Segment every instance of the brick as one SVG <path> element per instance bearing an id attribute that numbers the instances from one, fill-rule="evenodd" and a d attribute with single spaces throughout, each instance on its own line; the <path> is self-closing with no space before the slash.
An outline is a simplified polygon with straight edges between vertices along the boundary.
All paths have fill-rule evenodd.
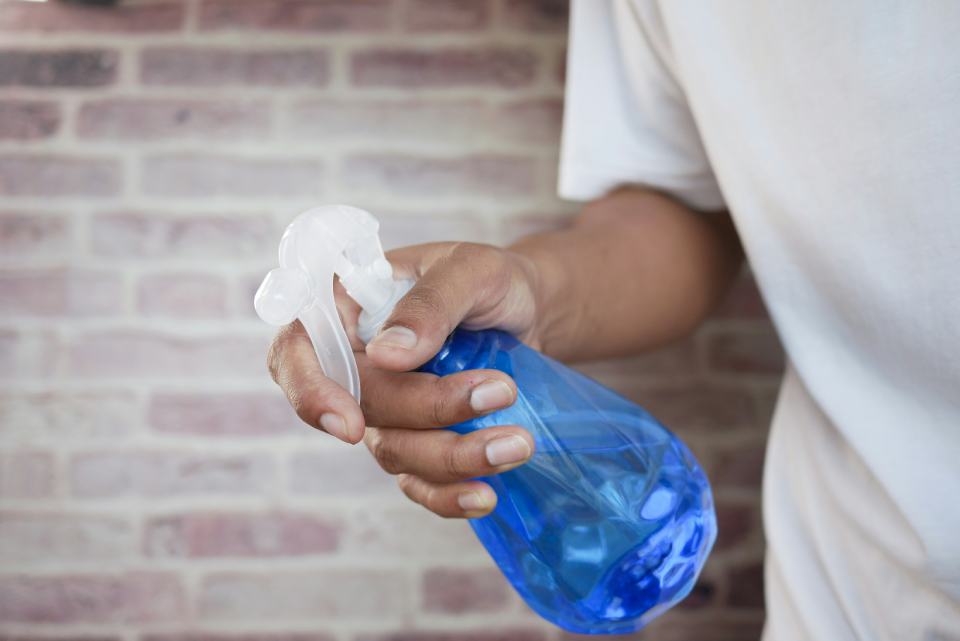
<path id="1" fill-rule="evenodd" d="M 120 328 L 108 331 L 99 331 L 83 334 L 73 338 L 67 349 L 67 370 L 70 375 L 90 377 L 104 376 L 133 377 L 151 377 L 162 376 L 199 379 L 215 376 L 227 376 L 233 378 L 265 378 L 265 356 L 268 345 L 267 336 L 257 339 L 247 336 L 219 333 L 202 337 L 186 337 L 144 330 Z"/>
<path id="2" fill-rule="evenodd" d="M 717 550 L 731 549 L 742 544 L 752 537 L 752 533 L 760 531 L 761 526 L 756 516 L 753 506 L 726 502 L 717 502 L 716 507 L 718 534 L 716 545 Z"/>
<path id="3" fill-rule="evenodd" d="M 55 442 L 59 445 L 67 441 L 107 440 L 117 442 L 134 431 L 141 421 L 136 397 L 132 392 L 109 390 L 83 392 L 52 391 L 48 392 L 12 392 L 0 393 L 0 440 L 7 442 Z"/>
<path id="4" fill-rule="evenodd" d="M 300 139 L 304 136 L 317 139 L 354 141 L 360 138 L 415 143 L 419 146 L 434 145 L 462 148 L 469 145 L 487 145 L 492 141 L 501 141 L 508 144 L 539 143 L 555 145 L 558 141 L 562 105 L 559 100 L 547 99 L 514 101 L 495 107 L 479 99 L 430 100 L 416 99 L 365 100 L 309 99 L 295 103 L 289 113 L 289 122 L 285 131 L 287 138 Z"/>
<path id="5" fill-rule="evenodd" d="M 695 612 L 679 609 L 667 613 L 653 621 L 637 634 L 604 636 L 604 641 L 754 641 L 761 638 L 763 623 L 763 613 L 749 614 L 728 612 L 723 610 L 707 610 Z M 559 641 L 581 641 L 584 637 L 568 633 L 562 633 L 559 637 Z"/>
<path id="6" fill-rule="evenodd" d="M 715 317 L 722 318 L 762 319 L 767 317 L 767 312 L 761 295 L 753 278 L 748 274 L 743 274 L 734 281 L 721 304 L 715 313 Z"/>
<path id="7" fill-rule="evenodd" d="M 546 641 L 548 638 L 546 630 L 525 628 L 508 627 L 499 629 L 486 629 L 482 631 L 464 631 L 460 630 L 442 631 L 426 631 L 394 632 L 375 634 L 366 634 L 355 637 L 355 641 Z M 484 624 L 483 628 L 491 628 L 491 624 Z"/>
<path id="8" fill-rule="evenodd" d="M 121 313 L 124 306 L 123 285 L 122 276 L 114 272 L 108 272 L 67 268 L 46 269 L 0 270 L 0 312 L 6 316 L 38 316 L 47 317 L 70 316 L 95 316 Z"/>
<path id="9" fill-rule="evenodd" d="M 131 259 L 186 258 L 202 260 L 243 260 L 275 253 L 280 231 L 271 217 L 262 215 L 201 214 L 189 216 L 146 213 L 113 213 L 97 215 L 93 218 L 90 231 L 94 251 L 97 255 Z"/>
<path id="10" fill-rule="evenodd" d="M 174 273 L 152 274 L 141 277 L 137 286 L 137 309 L 140 314 L 146 316 L 189 318 L 209 318 L 224 317 L 227 312 L 227 282 L 222 276 L 210 274 L 178 272 Z"/>
<path id="11" fill-rule="evenodd" d="M 328 554 L 336 550 L 339 538 L 339 525 L 333 521 L 308 514 L 276 513 L 242 514 L 236 513 L 194 513 L 150 519 L 145 525 L 144 554 L 153 557 L 186 557 L 195 558 L 218 557 L 247 557 L 296 556 Z"/>
<path id="12" fill-rule="evenodd" d="M 194 633 L 149 633 L 140 635 L 141 641 L 337 641 L 335 636 L 322 632 L 285 633 L 256 632 L 252 633 L 208 632 L 198 632 Z"/>
<path id="13" fill-rule="evenodd" d="M 0 577 L 0 621 L 7 623 L 42 623 L 46 624 L 87 623 L 120 623 L 163 622 L 176 620 L 185 614 L 185 601 L 183 589 L 177 577 L 173 574 L 156 572 L 130 572 L 110 575 L 79 574 L 40 576 L 6 575 Z"/>
<path id="14" fill-rule="evenodd" d="M 203 0 L 200 6 L 199 25 L 202 30 L 238 30 L 306 32 L 373 32 L 386 30 L 389 26 L 391 10 L 390 0 Z"/>
<path id="15" fill-rule="evenodd" d="M 679 603 L 677 607 L 684 610 L 697 610 L 709 607 L 715 603 L 717 590 L 716 584 L 713 580 L 701 577 L 694 586 L 689 594 Z"/>
<path id="16" fill-rule="evenodd" d="M 534 158 L 519 156 L 493 155 L 476 155 L 448 158 L 430 157 L 396 154 L 358 154 L 345 158 L 340 175 L 344 184 L 357 190 L 385 192 L 391 194 L 413 196 L 437 195 L 520 196 L 534 194 L 537 186 L 537 167 Z"/>
<path id="17" fill-rule="evenodd" d="M 142 164 L 142 191 L 148 195 L 160 197 L 190 197 L 194 198 L 233 197 L 320 197 L 321 165 L 319 160 L 274 159 L 217 155 L 172 153 L 147 157 Z"/>
<path id="18" fill-rule="evenodd" d="M 727 601 L 728 605 L 735 608 L 753 608 L 762 609 L 764 605 L 764 568 L 762 562 L 754 562 L 744 566 L 732 568 L 728 574 L 729 587 Z"/>
<path id="19" fill-rule="evenodd" d="M 131 557 L 134 550 L 133 528 L 127 521 L 117 518 L 85 514 L 2 512 L 0 516 L 0 557 L 8 562 L 31 562 L 51 560 L 68 561 L 84 561 L 102 559 L 114 562 Z"/>
<path id="20" fill-rule="evenodd" d="M 500 228 L 500 244 L 507 245 L 514 243 L 521 239 L 531 235 L 558 231 L 572 226 L 575 218 L 573 215 L 559 212 L 555 213 L 526 213 L 509 217 L 502 221 Z"/>
<path id="21" fill-rule="evenodd" d="M 174 434 L 188 434 L 217 437 L 260 436 L 274 436 L 293 433 L 306 433 L 310 428 L 300 422 L 285 398 L 278 391 L 271 393 L 217 393 L 185 392 L 155 393 L 150 400 L 148 412 L 148 424 L 158 432 Z"/>
<path id="22" fill-rule="evenodd" d="M 291 490 L 298 494 L 314 494 L 319 496 L 340 495 L 357 495 L 388 492 L 397 492 L 393 478 L 378 467 L 366 448 L 337 444 L 323 451 L 297 453 L 290 462 Z M 331 438 L 325 435 L 318 434 L 316 438 Z"/>
<path id="23" fill-rule="evenodd" d="M 346 570 L 335 569 L 309 572 L 290 572 L 272 571 L 264 574 L 233 572 L 224 572 L 208 575 L 201 583 L 198 608 L 201 621 L 257 621 L 265 618 L 322 620 L 359 618 L 366 619 L 373 617 L 380 623 L 396 620 L 405 610 L 406 596 L 409 590 L 402 571 L 353 569 Z"/>
<path id="24" fill-rule="evenodd" d="M 268 104 L 258 100 L 221 101 L 123 98 L 114 98 L 87 102 L 81 105 L 78 117 L 77 132 L 80 138 L 135 141 L 164 140 L 183 138 L 194 140 L 230 140 L 256 138 L 266 135 L 270 127 Z"/>
<path id="25" fill-rule="evenodd" d="M 273 480 L 275 471 L 271 460 L 265 456 L 246 454 L 231 455 L 199 454 L 154 450 L 150 451 L 108 451 L 79 454 L 72 457 L 69 474 L 73 495 L 83 498 L 110 498 L 127 496 L 144 497 L 156 497 L 186 495 L 217 495 L 252 494 L 267 491 Z"/>
<path id="26" fill-rule="evenodd" d="M 30 634 L 18 635 L 0 634 L 1 641 L 123 641 L 120 637 L 104 635 L 72 634 L 65 637 L 61 637 L 57 635 L 38 635 Z"/>
<path id="27" fill-rule="evenodd" d="M 426 612 L 454 614 L 473 612 L 491 612 L 501 610 L 509 603 L 506 580 L 496 568 L 465 569 L 461 568 L 432 568 L 425 572 L 423 578 L 423 607 Z"/>
<path id="28" fill-rule="evenodd" d="M 31 451 L 0 452 L 0 497 L 16 499 L 38 499 L 52 497 L 54 493 L 55 471 L 55 461 L 52 453 Z"/>
<path id="29" fill-rule="evenodd" d="M 19 100 L 10 99 L 0 101 L 0 140 L 14 140 L 27 141 L 52 137 L 60 129 L 62 114 L 59 105 L 51 101 L 35 100 Z M 12 6 L 11 3 L 0 4 L 0 13 L 4 8 Z"/>
<path id="30" fill-rule="evenodd" d="M 257 632 L 252 633 L 208 632 L 197 632 L 195 633 L 155 633 L 141 634 L 139 638 L 143 641 L 338 641 L 335 637 L 329 634 L 322 632 L 283 633 Z"/>
<path id="31" fill-rule="evenodd" d="M 81 32 L 104 33 L 146 33 L 178 30 L 183 23 L 184 9 L 182 2 L 175 0 L 165 0 L 161 2 L 138 4 L 119 4 L 114 7 L 87 7 L 61 2 L 0 3 L 0 31 L 27 32 Z"/>
<path id="32" fill-rule="evenodd" d="M 559 144 L 562 125 L 563 107 L 562 100 L 557 98 L 546 98 L 512 101 L 500 106 L 493 120 L 493 128 L 503 140 L 526 143 L 548 143 L 553 146 Z"/>
<path id="33" fill-rule="evenodd" d="M 61 256 L 68 251 L 72 235 L 72 227 L 68 218 L 62 215 L 42 213 L 0 212 L 0 256 L 11 259 L 21 260 L 25 257 L 40 257 Z"/>
<path id="34" fill-rule="evenodd" d="M 761 484 L 765 454 L 765 447 L 762 443 L 743 446 L 732 447 L 715 453 L 712 471 L 711 480 L 717 486 L 749 488 L 759 489 Z"/>
<path id="35" fill-rule="evenodd" d="M 401 503 L 399 499 L 383 509 L 358 508 L 350 517 L 349 528 L 342 538 L 341 547 L 346 553 L 362 558 L 378 558 L 391 559 L 402 558 L 423 559 L 433 563 L 445 558 L 458 563 L 467 559 L 479 561 L 490 559 L 465 520 L 441 519 L 419 506 L 411 503 Z"/>
<path id="36" fill-rule="evenodd" d="M 0 379 L 14 379 L 20 381 L 27 379 L 48 377 L 53 371 L 56 365 L 59 351 L 56 336 L 51 332 L 27 332 L 9 329 L 0 329 Z"/>
<path id="37" fill-rule="evenodd" d="M 23 154 L 8 154 L 0 157 L 0 196 L 37 196 L 45 198 L 75 196 L 99 197 L 112 196 L 119 193 L 122 181 L 122 169 L 118 160 L 95 157 L 75 157 L 55 155 Z"/>
<path id="38" fill-rule="evenodd" d="M 283 87 L 321 87 L 328 83 L 330 76 L 330 64 L 328 51 L 321 49 L 252 50 L 248 48 L 178 47 L 152 47 L 142 51 L 140 62 L 140 79 L 144 84 L 153 85 L 211 87 L 240 86 Z"/>
<path id="39" fill-rule="evenodd" d="M 286 133 L 289 138 L 315 138 L 319 140 L 338 140 L 353 141 L 359 138 L 408 142 L 420 145 L 427 143 L 445 143 L 460 146 L 481 142 L 489 138 L 491 111 L 484 102 L 477 100 L 358 100 L 310 99 L 295 103 L 290 111 L 289 125 Z"/>
<path id="40" fill-rule="evenodd" d="M 403 23 L 407 30 L 415 32 L 440 31 L 475 31 L 487 27 L 490 21 L 490 0 L 410 0 L 404 8 Z"/>
<path id="41" fill-rule="evenodd" d="M 119 64 L 119 57 L 116 51 L 97 49 L 29 50 L 23 49 L 0 49 L 0 86 L 16 86 L 46 88 L 72 88 L 99 87 L 111 84 L 115 81 Z"/>
<path id="42" fill-rule="evenodd" d="M 715 372 L 726 374 L 749 374 L 775 376 L 779 377 L 782 373 L 785 365 L 784 352 L 773 328 L 765 328 L 758 330 L 731 330 L 718 332 L 710 336 L 707 346 L 707 356 L 708 366 Z"/>
<path id="43" fill-rule="evenodd" d="M 393 87 L 409 89 L 424 88 L 448 88 L 468 86 L 516 88 L 531 85 L 535 79 L 539 63 L 537 55 L 532 51 L 521 48 L 500 48 L 475 49 L 451 48 L 426 50 L 418 49 L 375 49 L 354 53 L 350 60 L 350 78 L 355 85 L 363 87 Z"/>
<path id="44" fill-rule="evenodd" d="M 503 23 L 507 28 L 535 32 L 549 32 L 562 33 L 566 31 L 568 18 L 568 0 L 503 0 Z"/>
<path id="45" fill-rule="evenodd" d="M 394 248 L 430 242 L 449 241 L 490 242 L 494 240 L 483 221 L 480 217 L 468 214 L 445 216 L 403 215 L 380 215 L 380 235 L 384 248 L 388 250 Z"/>
<path id="46" fill-rule="evenodd" d="M 738 428 L 756 426 L 757 419 L 752 395 L 744 389 L 728 385 L 709 385 L 700 383 L 671 386 L 656 385 L 642 386 L 627 390 L 627 396 L 639 403 L 665 424 L 674 429 L 685 431 L 699 430 L 707 433 Z"/>

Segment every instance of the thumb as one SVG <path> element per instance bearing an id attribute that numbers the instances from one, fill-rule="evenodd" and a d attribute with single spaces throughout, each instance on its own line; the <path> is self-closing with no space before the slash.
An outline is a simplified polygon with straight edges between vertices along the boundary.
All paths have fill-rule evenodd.
<path id="1" fill-rule="evenodd" d="M 457 256 L 458 252 L 452 252 L 447 258 L 434 264 L 398 303 L 380 331 L 366 346 L 366 353 L 374 364 L 384 369 L 406 371 L 420 366 L 436 354 L 447 337 L 471 310 L 481 294 L 483 273 L 489 270 Z"/>

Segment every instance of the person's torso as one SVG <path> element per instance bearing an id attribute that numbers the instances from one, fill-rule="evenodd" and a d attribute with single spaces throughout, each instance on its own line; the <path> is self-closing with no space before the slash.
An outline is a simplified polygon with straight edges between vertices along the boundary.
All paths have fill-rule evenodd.
<path id="1" fill-rule="evenodd" d="M 945 639 L 960 635 L 960 3 L 793 2 L 708 4 L 671 0 L 656 8 L 638 3 L 665 61 L 684 89 L 713 168 L 790 359 L 768 451 L 764 504 L 768 541 L 769 639 Z"/>

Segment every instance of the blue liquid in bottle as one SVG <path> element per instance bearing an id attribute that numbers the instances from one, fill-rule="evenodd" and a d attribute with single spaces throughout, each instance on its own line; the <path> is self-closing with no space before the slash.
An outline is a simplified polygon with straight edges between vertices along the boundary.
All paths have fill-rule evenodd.
<path id="1" fill-rule="evenodd" d="M 530 430 L 537 449 L 530 462 L 514 470 L 485 479 L 498 494 L 498 505 L 490 515 L 470 522 L 476 534 L 518 593 L 542 617 L 569 631 L 588 634 L 621 634 L 636 631 L 689 594 L 717 536 L 711 490 L 702 470 L 686 446 L 642 408 L 592 380 L 527 347 L 508 334 L 493 329 L 478 332 L 457 329 L 422 371 L 443 375 L 468 369 L 493 368 L 509 374 L 516 382 L 520 395 L 513 406 L 451 427 L 462 434 L 494 425 L 517 424 Z"/>

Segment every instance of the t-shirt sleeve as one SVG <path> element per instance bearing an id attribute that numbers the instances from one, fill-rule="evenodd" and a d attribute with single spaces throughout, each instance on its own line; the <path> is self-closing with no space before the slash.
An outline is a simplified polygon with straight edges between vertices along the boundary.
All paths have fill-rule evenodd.
<path id="1" fill-rule="evenodd" d="M 567 66 L 567 81 L 559 182 L 559 196 L 572 200 L 593 200 L 622 185 L 645 185 L 670 194 L 696 210 L 716 210 L 725 208 L 723 196 L 712 171 L 683 90 L 672 71 L 672 58 L 655 4 L 618 0 L 573 0 Z"/>

